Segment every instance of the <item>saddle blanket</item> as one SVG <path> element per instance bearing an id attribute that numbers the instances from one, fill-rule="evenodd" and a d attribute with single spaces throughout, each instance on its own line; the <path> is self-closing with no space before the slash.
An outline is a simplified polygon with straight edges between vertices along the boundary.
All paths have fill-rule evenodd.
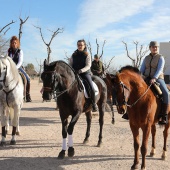
<path id="1" fill-rule="evenodd" d="M 99 92 L 98 85 L 97 87 L 96 83 L 92 82 L 93 84 L 93 86 L 95 90 L 95 96 L 97 96 Z M 85 98 L 90 98 L 88 95 L 87 91 L 84 84 L 83 83 L 82 81 L 82 86 L 83 84 Z"/>

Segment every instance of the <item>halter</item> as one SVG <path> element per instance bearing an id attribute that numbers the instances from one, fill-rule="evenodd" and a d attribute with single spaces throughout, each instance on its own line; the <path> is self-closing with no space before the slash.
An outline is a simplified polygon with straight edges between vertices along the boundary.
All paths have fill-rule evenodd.
<path id="1" fill-rule="evenodd" d="M 129 102 L 125 100 L 125 93 L 124 95 L 125 88 L 129 91 L 130 91 L 128 87 L 122 82 L 118 83 L 122 86 L 123 90 L 123 101 L 121 105 L 117 105 L 119 106 L 126 105 L 126 106 L 131 108 L 135 105 L 136 105 L 139 100 L 147 93 L 150 88 L 152 84 L 150 84 L 146 90 L 134 103 L 130 105 L 126 102 Z"/>
<path id="2" fill-rule="evenodd" d="M 73 85 L 76 81 L 76 77 L 73 82 L 69 85 L 69 87 L 64 90 L 61 91 L 57 93 L 57 96 L 55 93 L 54 99 L 58 98 L 60 96 L 69 90 Z M 51 92 L 53 89 L 50 87 L 43 87 L 44 89 L 44 91 L 49 92 Z M 48 74 L 52 73 L 52 74 L 57 72 L 55 71 L 45 71 L 44 73 Z M 54 89 L 53 94 L 55 92 L 56 92 Z"/>

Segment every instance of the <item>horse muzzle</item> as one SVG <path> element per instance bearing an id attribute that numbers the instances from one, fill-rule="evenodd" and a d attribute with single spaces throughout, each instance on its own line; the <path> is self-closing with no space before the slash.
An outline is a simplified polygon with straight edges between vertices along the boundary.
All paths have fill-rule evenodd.
<path id="1" fill-rule="evenodd" d="M 125 114 L 127 110 L 127 107 L 123 105 L 121 106 L 117 106 L 117 110 L 119 114 Z"/>

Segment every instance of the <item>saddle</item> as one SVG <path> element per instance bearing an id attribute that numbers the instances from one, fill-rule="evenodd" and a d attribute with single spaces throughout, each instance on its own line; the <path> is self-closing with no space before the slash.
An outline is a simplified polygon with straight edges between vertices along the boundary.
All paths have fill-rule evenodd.
<path id="1" fill-rule="evenodd" d="M 155 96 L 156 97 L 160 99 L 162 99 L 162 92 L 159 86 L 161 85 L 157 82 L 156 82 L 151 85 L 151 89 Z M 147 85 L 150 85 L 150 82 L 151 78 L 149 77 L 145 78 L 144 79 Z"/>
<path id="2" fill-rule="evenodd" d="M 22 72 L 19 71 L 19 73 L 21 77 L 24 87 L 24 93 L 23 91 L 24 97 L 24 101 L 27 101 L 25 100 L 26 96 L 26 92 L 27 80 L 25 76 Z"/>
<path id="3" fill-rule="evenodd" d="M 85 110 L 90 106 L 92 105 L 90 98 L 91 100 L 91 89 L 89 84 L 86 80 L 82 79 L 79 75 L 76 75 L 76 78 L 78 82 L 78 87 L 79 91 L 84 92 L 84 97 L 85 95 L 86 101 L 84 107 L 83 111 L 84 110 Z M 99 92 L 97 85 L 93 82 L 93 85 L 95 90 L 95 94 L 96 96 Z"/>

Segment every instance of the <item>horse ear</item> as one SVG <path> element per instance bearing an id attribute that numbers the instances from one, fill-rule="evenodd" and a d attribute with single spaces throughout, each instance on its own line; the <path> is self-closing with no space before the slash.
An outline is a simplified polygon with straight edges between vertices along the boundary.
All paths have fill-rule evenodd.
<path id="1" fill-rule="evenodd" d="M 47 60 L 45 58 L 44 63 L 44 69 L 47 65 Z"/>

